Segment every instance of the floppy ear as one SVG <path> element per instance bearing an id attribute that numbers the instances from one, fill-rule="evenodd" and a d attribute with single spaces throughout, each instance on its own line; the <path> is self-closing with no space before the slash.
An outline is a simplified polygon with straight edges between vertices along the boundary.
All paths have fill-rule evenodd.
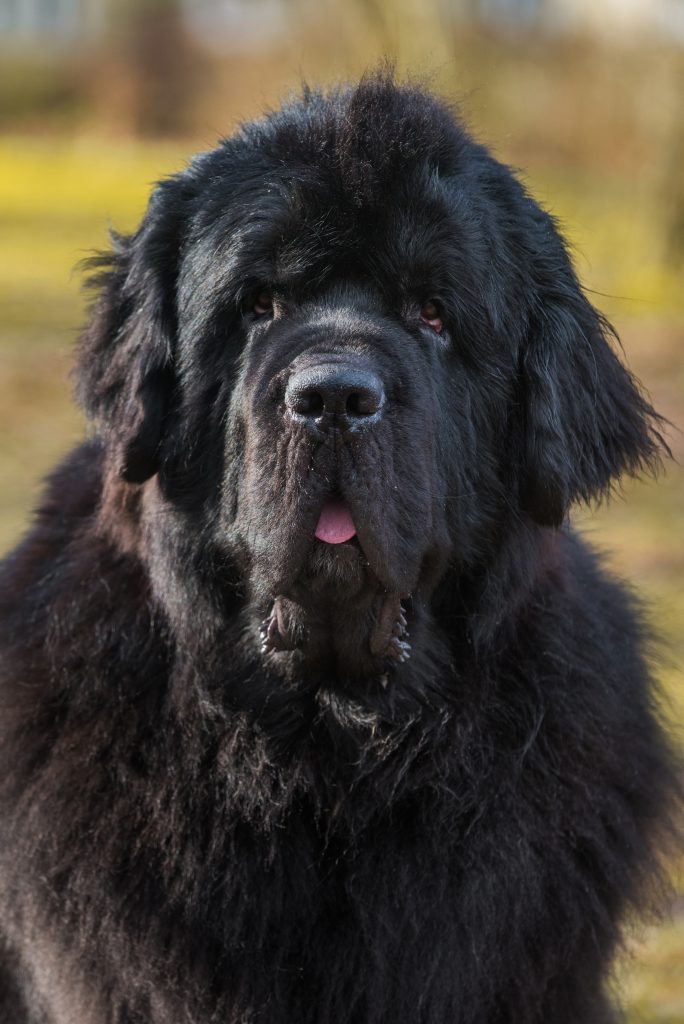
<path id="1" fill-rule="evenodd" d="M 660 450 L 668 450 L 657 428 L 662 421 L 640 392 L 637 383 L 620 361 L 608 340 L 615 337 L 613 330 L 585 298 L 560 240 L 556 237 L 558 248 L 534 316 L 535 324 L 522 353 L 522 373 L 525 413 L 525 448 L 521 500 L 524 509 L 540 524 L 559 526 L 573 500 L 591 501 L 609 492 L 613 483 L 623 473 L 634 474 L 657 467 Z"/>
<path id="2" fill-rule="evenodd" d="M 112 251 L 88 262 L 95 272 L 89 284 L 100 290 L 88 325 L 79 342 L 76 371 L 78 399 L 99 430 L 119 474 L 128 482 L 141 483 L 157 472 L 159 451 L 173 386 L 173 355 L 176 327 L 176 282 L 180 226 L 177 179 L 169 179 L 155 189 L 140 229 L 130 237 L 112 235 Z"/>

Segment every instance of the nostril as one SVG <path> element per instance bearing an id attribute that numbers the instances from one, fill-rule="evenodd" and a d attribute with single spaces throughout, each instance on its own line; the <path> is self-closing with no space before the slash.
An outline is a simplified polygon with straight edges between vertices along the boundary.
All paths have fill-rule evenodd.
<path id="1" fill-rule="evenodd" d="M 362 415 L 361 408 L 361 400 L 360 395 L 356 392 L 352 392 L 347 398 L 345 408 L 346 413 L 353 416 Z"/>
<path id="2" fill-rule="evenodd" d="M 382 393 L 369 389 L 361 389 L 350 393 L 346 399 L 345 410 L 346 414 L 350 416 L 357 417 L 370 416 L 376 413 L 380 407 L 382 400 Z"/>
<path id="3" fill-rule="evenodd" d="M 325 407 L 323 396 L 318 392 L 304 392 L 297 395 L 293 404 L 293 411 L 301 415 L 314 417 L 322 414 Z"/>

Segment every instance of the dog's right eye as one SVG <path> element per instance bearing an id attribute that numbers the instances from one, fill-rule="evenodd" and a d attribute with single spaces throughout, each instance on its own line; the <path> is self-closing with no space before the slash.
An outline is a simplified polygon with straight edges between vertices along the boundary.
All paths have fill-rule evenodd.
<path id="1" fill-rule="evenodd" d="M 258 316 L 265 316 L 273 314 L 273 296 L 270 292 L 263 290 L 255 297 L 252 308 L 253 312 Z"/>
<path id="2" fill-rule="evenodd" d="M 424 302 L 420 309 L 420 318 L 423 323 L 437 333 L 441 333 L 443 329 L 443 321 L 440 310 L 437 303 L 431 299 Z"/>

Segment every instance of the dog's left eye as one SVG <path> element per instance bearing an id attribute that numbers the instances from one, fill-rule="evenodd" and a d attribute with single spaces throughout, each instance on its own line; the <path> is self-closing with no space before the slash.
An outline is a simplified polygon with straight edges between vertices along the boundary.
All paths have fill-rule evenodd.
<path id="1" fill-rule="evenodd" d="M 273 311 L 273 295 L 269 292 L 265 290 L 262 291 L 255 297 L 253 305 L 253 312 L 258 316 L 272 315 Z"/>
<path id="2" fill-rule="evenodd" d="M 420 318 L 425 324 L 438 333 L 441 333 L 443 326 L 443 322 L 440 311 L 434 300 L 428 300 L 422 304 L 420 311 Z"/>

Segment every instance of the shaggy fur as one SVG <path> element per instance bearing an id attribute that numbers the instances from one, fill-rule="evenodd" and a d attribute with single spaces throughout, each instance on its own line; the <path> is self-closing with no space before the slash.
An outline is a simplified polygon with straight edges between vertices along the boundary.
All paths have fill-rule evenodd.
<path id="1" fill-rule="evenodd" d="M 601 1024 L 615 1020 L 603 984 L 628 909 L 642 905 L 658 872 L 657 848 L 674 787 L 671 760 L 654 711 L 642 626 L 633 601 L 566 525 L 569 504 L 600 498 L 620 475 L 653 466 L 661 445 L 657 418 L 609 344 L 610 329 L 584 297 L 552 220 L 436 99 L 381 74 L 327 95 L 311 92 L 243 129 L 157 187 L 138 232 L 119 239 L 94 270 L 99 295 L 78 352 L 78 394 L 97 431 L 52 477 L 35 526 L 1 569 L 0 891 L 3 903 L 0 1020 L 6 1024 Z M 343 408 L 312 415 L 321 394 L 300 384 L 339 372 L 371 384 Z M 319 514 L 332 498 L 346 502 L 358 538 L 337 546 L 313 539 Z"/>

